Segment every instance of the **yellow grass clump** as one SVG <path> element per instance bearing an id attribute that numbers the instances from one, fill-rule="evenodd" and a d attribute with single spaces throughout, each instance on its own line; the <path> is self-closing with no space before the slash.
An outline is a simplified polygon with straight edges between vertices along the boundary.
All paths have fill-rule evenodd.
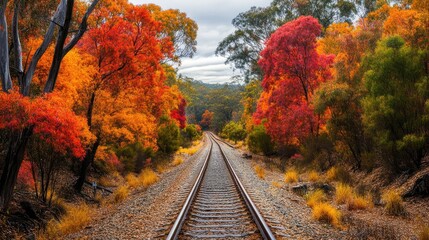
<path id="1" fill-rule="evenodd" d="M 46 230 L 46 236 L 42 236 L 42 238 L 46 237 L 46 239 L 57 239 L 62 236 L 78 231 L 82 229 L 90 222 L 92 213 L 92 209 L 84 203 L 79 203 L 81 204 L 75 206 L 67 205 L 66 208 L 66 213 L 59 221 L 53 220 L 49 221 Z"/>
<path id="2" fill-rule="evenodd" d="M 363 210 L 372 207 L 373 205 L 371 200 L 370 197 L 358 196 L 360 195 L 353 194 L 353 197 L 347 202 L 347 206 L 348 210 Z"/>
<path id="3" fill-rule="evenodd" d="M 318 172 L 313 170 L 309 172 L 308 176 L 308 180 L 311 182 L 318 182 L 320 180 L 320 176 Z"/>
<path id="4" fill-rule="evenodd" d="M 116 191 L 115 191 L 113 195 L 114 197 L 114 202 L 117 203 L 122 202 L 129 194 L 129 190 L 128 186 L 124 185 L 119 187 L 118 187 Z"/>
<path id="5" fill-rule="evenodd" d="M 129 186 L 133 188 L 136 188 L 140 186 L 140 182 L 138 178 L 132 173 L 130 173 L 125 176 L 125 179 L 128 185 Z"/>
<path id="6" fill-rule="evenodd" d="M 151 169 L 149 168 L 145 168 L 140 174 L 139 178 L 143 186 L 146 187 L 151 185 L 158 181 L 158 177 L 155 172 Z"/>
<path id="7" fill-rule="evenodd" d="M 284 178 L 285 180 L 285 182 L 289 183 L 293 183 L 298 182 L 299 177 L 297 171 L 293 169 L 289 169 L 285 174 Z"/>
<path id="8" fill-rule="evenodd" d="M 259 165 L 255 165 L 254 168 L 255 171 L 258 177 L 262 179 L 265 179 L 265 169 Z"/>
<path id="9" fill-rule="evenodd" d="M 319 202 L 321 203 L 318 203 L 314 206 L 312 214 L 313 218 L 319 221 L 323 222 L 328 223 L 336 227 L 340 227 L 341 216 L 341 212 L 335 208 L 331 205 L 327 203 Z"/>
<path id="10" fill-rule="evenodd" d="M 281 188 L 282 187 L 282 183 L 277 181 L 273 181 L 272 183 L 272 187 L 273 186 L 276 188 Z"/>
<path id="11" fill-rule="evenodd" d="M 402 198 L 398 192 L 394 190 L 388 190 L 382 194 L 382 200 L 385 204 L 385 208 L 386 212 L 392 215 L 404 215 L 406 212 L 403 202 Z"/>
<path id="12" fill-rule="evenodd" d="M 423 227 L 420 231 L 419 236 L 419 240 L 429 240 L 429 226 L 427 226 Z"/>
<path id="13" fill-rule="evenodd" d="M 175 156 L 173 161 L 172 164 L 174 166 L 176 166 L 182 164 L 184 161 L 183 157 L 179 156 Z"/>
<path id="14" fill-rule="evenodd" d="M 334 198 L 336 203 L 339 204 L 344 204 L 351 200 L 353 197 L 353 190 L 350 186 L 343 184 L 338 184 L 336 188 Z"/>
<path id="15" fill-rule="evenodd" d="M 312 208 L 314 208 L 314 206 L 322 202 L 325 202 L 327 198 L 323 190 L 319 189 L 306 195 L 305 198 L 308 206 Z"/>
<path id="16" fill-rule="evenodd" d="M 112 179 L 114 178 L 109 178 L 105 176 L 103 176 L 98 180 L 99 184 L 100 185 L 106 187 L 112 187 L 116 186 L 116 184 L 114 180 Z"/>

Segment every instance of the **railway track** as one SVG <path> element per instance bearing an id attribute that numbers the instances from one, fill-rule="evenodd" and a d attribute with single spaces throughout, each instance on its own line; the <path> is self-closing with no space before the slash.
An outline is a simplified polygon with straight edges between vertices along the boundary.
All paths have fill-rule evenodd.
<path id="1" fill-rule="evenodd" d="M 174 224 L 169 233 L 167 239 L 194 239 L 198 238 L 213 239 L 234 239 L 238 238 L 247 239 L 276 239 L 247 193 L 231 166 L 218 141 L 220 140 L 210 133 L 208 133 L 211 144 L 209 152 L 206 157 L 202 168 Z"/>

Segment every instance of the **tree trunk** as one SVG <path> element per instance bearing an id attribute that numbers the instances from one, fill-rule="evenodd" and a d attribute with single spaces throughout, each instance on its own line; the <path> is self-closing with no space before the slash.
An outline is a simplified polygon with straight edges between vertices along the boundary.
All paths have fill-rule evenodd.
<path id="1" fill-rule="evenodd" d="M 77 192 L 81 192 L 83 185 L 86 179 L 87 171 L 89 167 L 92 163 L 94 161 L 95 155 L 99 146 L 100 142 L 100 138 L 98 136 L 94 144 L 91 148 L 86 151 L 86 154 L 81 166 L 79 177 L 74 187 Z"/>
<path id="2" fill-rule="evenodd" d="M 2 90 L 6 92 L 10 89 L 12 88 L 12 84 L 11 80 L 9 64 L 9 56 L 8 35 L 8 31 L 6 18 L 5 13 L 6 12 L 7 0 L 4 0 L 0 1 L 0 79 L 2 82 Z"/>
<path id="3" fill-rule="evenodd" d="M 11 141 L 7 154 L 1 178 L 0 179 L 0 207 L 4 210 L 6 210 L 12 197 L 13 192 L 19 170 L 24 157 L 25 150 L 28 142 L 29 137 L 32 135 L 33 129 L 31 128 L 26 128 L 21 132 L 14 134 Z"/>

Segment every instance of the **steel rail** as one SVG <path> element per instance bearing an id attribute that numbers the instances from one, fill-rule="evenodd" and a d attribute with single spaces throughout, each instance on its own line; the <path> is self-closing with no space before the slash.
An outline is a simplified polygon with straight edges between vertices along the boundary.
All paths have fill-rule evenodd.
<path id="1" fill-rule="evenodd" d="M 231 165 L 229 160 L 218 141 L 223 141 L 219 139 L 212 133 L 208 133 L 207 136 L 211 143 L 209 152 L 204 160 L 204 164 L 183 206 L 166 239 L 169 240 L 177 239 L 180 233 L 189 211 L 196 196 L 201 186 L 208 164 L 212 151 L 214 143 L 218 145 L 224 160 L 231 175 L 235 184 L 239 191 L 260 233 L 264 239 L 271 240 L 275 239 L 274 235 L 267 224 L 248 194 Z"/>
<path id="2" fill-rule="evenodd" d="M 186 200 L 183 206 L 166 239 L 169 240 L 177 239 L 185 220 L 193 201 L 195 198 L 201 185 L 204 175 L 208 165 L 208 161 L 211 155 L 212 150 L 213 146 L 213 142 L 211 138 L 208 135 L 208 138 L 210 142 L 210 149 L 204 161 L 204 164 Z"/>
<path id="3" fill-rule="evenodd" d="M 248 208 L 251 213 L 254 220 L 263 238 L 271 240 L 271 239 L 275 239 L 275 237 L 263 217 L 258 210 L 256 206 L 251 199 L 237 175 L 231 164 L 229 159 L 226 155 L 222 148 L 214 136 L 216 136 L 212 133 L 210 133 L 214 139 L 215 143 L 219 146 L 221 153 L 233 178 L 233 179 L 237 186 Z"/>

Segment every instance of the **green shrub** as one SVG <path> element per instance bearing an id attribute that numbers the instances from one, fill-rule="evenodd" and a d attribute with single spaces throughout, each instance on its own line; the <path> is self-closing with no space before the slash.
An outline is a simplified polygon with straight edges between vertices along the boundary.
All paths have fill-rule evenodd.
<path id="1" fill-rule="evenodd" d="M 188 124 L 182 131 L 184 138 L 190 141 L 193 141 L 198 139 L 202 136 L 202 132 L 200 127 L 194 124 Z"/>
<path id="2" fill-rule="evenodd" d="M 265 155 L 269 155 L 272 154 L 274 149 L 274 145 L 272 141 L 270 136 L 266 133 L 265 127 L 262 125 L 258 125 L 253 128 L 253 129 L 249 134 L 247 143 L 250 150 L 251 151 L 257 153 L 261 152 Z"/>
<path id="3" fill-rule="evenodd" d="M 225 125 L 221 132 L 221 137 L 229 139 L 235 141 L 235 142 L 244 140 L 246 137 L 246 132 L 242 124 L 234 122 L 235 121 L 230 121 L 229 123 Z"/>
<path id="4" fill-rule="evenodd" d="M 180 145 L 180 130 L 176 123 L 175 123 L 166 117 L 162 117 L 160 126 L 158 130 L 158 135 L 157 144 L 161 152 L 169 154 L 174 152 L 179 149 Z"/>

